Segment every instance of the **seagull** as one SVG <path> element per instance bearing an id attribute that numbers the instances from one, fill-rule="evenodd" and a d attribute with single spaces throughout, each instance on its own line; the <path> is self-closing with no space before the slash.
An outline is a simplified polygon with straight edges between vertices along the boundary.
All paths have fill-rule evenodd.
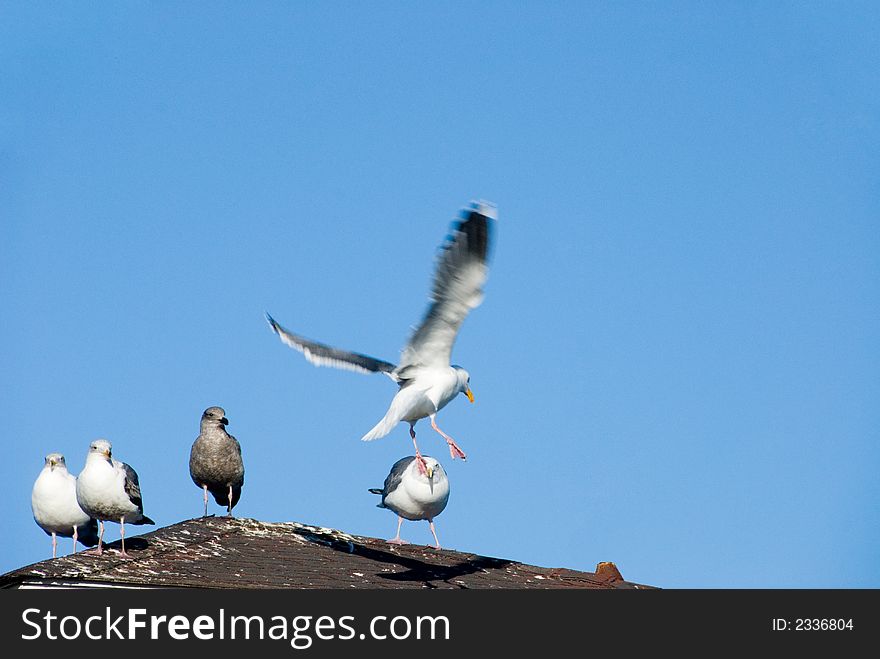
<path id="1" fill-rule="evenodd" d="M 408 456 L 397 461 L 386 478 L 382 489 L 372 488 L 368 492 L 381 495 L 383 500 L 376 507 L 391 509 L 398 515 L 397 533 L 394 539 L 387 540 L 389 544 L 408 544 L 399 537 L 403 518 L 410 520 L 428 520 L 431 531 L 435 541 L 435 549 L 441 549 L 434 525 L 433 518 L 441 513 L 447 505 L 449 494 L 449 481 L 441 464 L 435 459 L 429 456 L 423 456 L 426 467 L 426 473 L 421 473 L 416 456 Z"/>
<path id="2" fill-rule="evenodd" d="M 208 514 L 208 491 L 213 495 L 218 505 L 227 505 L 227 515 L 232 517 L 232 509 L 238 502 L 244 482 L 244 469 L 240 445 L 236 438 L 226 432 L 225 426 L 229 423 L 223 408 L 214 406 L 206 409 L 202 415 L 200 425 L 200 433 L 192 446 L 189 464 L 190 474 L 194 483 L 204 491 L 204 517 Z"/>
<path id="3" fill-rule="evenodd" d="M 384 373 L 400 386 L 385 415 L 361 440 L 370 441 L 386 436 L 400 422 L 408 422 L 419 471 L 425 475 L 426 466 L 416 442 L 415 424 L 419 419 L 429 418 L 433 429 L 443 437 L 447 444 L 452 458 L 466 459 L 466 455 L 451 437 L 442 431 L 436 423 L 436 414 L 461 392 L 473 404 L 474 396 L 469 385 L 471 375 L 463 368 L 450 364 L 451 353 L 460 325 L 470 310 L 478 306 L 483 300 L 482 288 L 488 273 L 487 259 L 493 226 L 497 219 L 496 206 L 483 202 L 474 202 L 453 225 L 450 234 L 440 248 L 427 312 L 404 348 L 398 365 L 361 354 L 341 350 L 302 337 L 281 326 L 267 313 L 266 318 L 271 328 L 285 344 L 303 353 L 307 360 L 317 366 L 329 366 L 367 373 Z"/>
<path id="4" fill-rule="evenodd" d="M 76 497 L 81 509 L 100 522 L 100 532 L 98 542 L 97 553 L 101 555 L 104 530 L 104 521 L 118 521 L 121 526 L 121 536 L 122 542 L 121 557 L 130 557 L 125 551 L 124 541 L 125 537 L 124 526 L 125 521 L 135 525 L 156 524 L 153 520 L 143 514 L 143 507 L 138 477 L 134 469 L 127 464 L 112 458 L 111 443 L 103 438 L 91 442 L 84 468 L 77 478 L 76 489 Z"/>
<path id="5" fill-rule="evenodd" d="M 45 464 L 34 484 L 31 499 L 33 515 L 36 522 L 44 531 L 52 537 L 53 559 L 57 557 L 57 535 L 73 538 L 73 552 L 77 553 L 77 541 L 88 547 L 94 546 L 98 541 L 97 522 L 84 512 L 77 502 L 76 495 L 76 477 L 68 472 L 64 456 L 59 453 L 51 453 L 45 457 Z"/>

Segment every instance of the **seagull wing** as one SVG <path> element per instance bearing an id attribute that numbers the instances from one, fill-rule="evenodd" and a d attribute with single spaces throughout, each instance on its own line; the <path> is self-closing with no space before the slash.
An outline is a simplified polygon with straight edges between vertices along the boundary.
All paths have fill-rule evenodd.
<path id="1" fill-rule="evenodd" d="M 386 497 L 399 486 L 407 469 L 412 462 L 416 459 L 415 456 L 407 456 L 395 462 L 384 482 L 383 489 L 381 492 L 383 505 Z"/>
<path id="2" fill-rule="evenodd" d="M 241 446 L 238 440 L 233 436 L 227 433 L 227 434 L 234 445 L 240 458 L 242 455 Z M 244 467 L 242 462 L 242 473 L 241 482 L 237 485 L 240 487 L 244 485 Z"/>
<path id="3" fill-rule="evenodd" d="M 291 332 L 279 324 L 267 313 L 266 318 L 271 328 L 286 345 L 303 353 L 308 361 L 317 366 L 326 366 L 366 373 L 381 372 L 386 374 L 395 379 L 392 373 L 396 368 L 394 364 L 357 353 L 350 352 L 328 346 L 305 338 Z"/>
<path id="4" fill-rule="evenodd" d="M 481 203 L 473 203 L 470 209 L 465 212 L 463 218 L 453 223 L 451 232 L 440 249 L 430 298 L 431 303 L 421 324 L 417 327 L 403 351 L 399 371 L 413 365 L 436 366 L 446 366 L 450 364 L 452 348 L 461 324 L 469 311 L 479 305 L 483 298 L 482 288 L 488 273 L 487 260 L 493 224 L 496 218 L 496 210 L 493 206 Z"/>
<path id="5" fill-rule="evenodd" d="M 139 510 L 143 510 L 142 498 L 139 483 L 138 475 L 132 467 L 126 463 L 118 462 L 119 466 L 125 474 L 124 489 L 130 500 Z"/>

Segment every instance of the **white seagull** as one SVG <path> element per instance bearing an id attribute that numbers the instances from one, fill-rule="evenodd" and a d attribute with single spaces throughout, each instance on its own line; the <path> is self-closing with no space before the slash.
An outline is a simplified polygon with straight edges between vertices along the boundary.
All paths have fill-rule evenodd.
<path id="1" fill-rule="evenodd" d="M 34 484 L 32 492 L 32 510 L 35 521 L 44 531 L 52 537 L 53 558 L 57 557 L 57 535 L 73 538 L 73 553 L 77 552 L 77 541 L 90 548 L 98 543 L 97 522 L 81 509 L 76 498 L 76 478 L 68 472 L 64 456 L 59 453 L 52 453 L 46 456 L 44 466 Z"/>
<path id="2" fill-rule="evenodd" d="M 143 514 L 143 507 L 138 477 L 134 469 L 127 464 L 112 458 L 111 443 L 103 438 L 91 442 L 84 469 L 77 478 L 76 491 L 77 501 L 84 511 L 100 522 L 100 530 L 97 553 L 101 555 L 104 530 L 104 521 L 120 522 L 121 527 L 122 557 L 130 557 L 125 551 L 125 522 L 135 525 L 154 524 L 153 520 Z"/>
<path id="3" fill-rule="evenodd" d="M 418 461 L 415 456 L 408 456 L 397 461 L 386 478 L 382 489 L 372 488 L 368 491 L 383 496 L 377 507 L 390 509 L 399 515 L 396 537 L 387 541 L 391 544 L 407 544 L 400 536 L 401 525 L 404 518 L 412 521 L 427 520 L 437 549 L 441 548 L 436 532 L 433 519 L 445 509 L 449 496 L 449 481 L 441 464 L 435 459 L 429 456 L 422 457 L 427 468 L 424 474 L 418 467 Z"/>
<path id="4" fill-rule="evenodd" d="M 467 458 L 455 441 L 437 426 L 435 415 L 461 392 L 473 403 L 474 397 L 469 385 L 470 375 L 465 369 L 450 364 L 452 348 L 462 322 L 470 310 L 478 306 L 483 298 L 482 288 L 488 273 L 487 260 L 493 226 L 497 219 L 496 206 L 483 202 L 474 202 L 454 224 L 439 254 L 427 313 L 404 348 L 398 365 L 361 354 L 345 351 L 312 341 L 289 331 L 280 325 L 267 312 L 266 317 L 271 328 L 285 344 L 302 352 L 307 360 L 317 366 L 330 366 L 367 373 L 384 373 L 400 386 L 386 414 L 361 440 L 370 441 L 386 436 L 400 422 L 408 423 L 416 454 L 415 458 L 420 472 L 425 474 L 426 466 L 416 443 L 415 423 L 420 419 L 429 417 L 433 429 L 444 438 L 449 447 L 451 458 Z"/>

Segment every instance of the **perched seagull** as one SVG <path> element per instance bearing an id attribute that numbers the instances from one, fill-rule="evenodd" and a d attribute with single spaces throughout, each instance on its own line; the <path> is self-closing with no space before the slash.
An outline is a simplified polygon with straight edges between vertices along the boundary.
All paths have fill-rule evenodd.
<path id="1" fill-rule="evenodd" d="M 76 497 L 81 509 L 100 522 L 100 532 L 98 542 L 97 553 L 101 555 L 104 530 L 104 521 L 117 521 L 121 524 L 122 557 L 130 557 L 125 551 L 124 541 L 125 537 L 124 526 L 125 521 L 135 525 L 156 524 L 153 520 L 143 514 L 143 506 L 137 473 L 127 464 L 112 458 L 110 441 L 99 439 L 91 443 L 84 468 L 77 478 L 76 487 Z"/>
<path id="2" fill-rule="evenodd" d="M 427 520 L 434 538 L 436 550 L 441 548 L 434 525 L 433 518 L 441 513 L 447 505 L 449 494 L 449 481 L 441 464 L 435 459 L 429 456 L 423 456 L 426 467 L 426 473 L 421 473 L 416 456 L 408 456 L 397 461 L 386 478 L 382 489 L 375 488 L 368 490 L 383 497 L 377 507 L 390 509 L 399 515 L 396 537 L 387 541 L 391 544 L 407 544 L 400 537 L 400 530 L 403 519 L 414 520 Z"/>
<path id="3" fill-rule="evenodd" d="M 64 456 L 59 453 L 52 453 L 46 456 L 44 466 L 34 484 L 32 492 L 32 510 L 35 521 L 44 531 L 52 537 L 53 558 L 57 557 L 57 542 L 56 535 L 73 538 L 73 553 L 77 552 L 77 541 L 88 547 L 94 546 L 98 541 L 97 522 L 84 512 L 77 502 L 76 495 L 76 478 L 68 472 Z"/>
<path id="4" fill-rule="evenodd" d="M 330 366 L 362 372 L 384 373 L 400 386 L 384 418 L 361 439 L 369 441 L 384 437 L 400 422 L 407 422 L 415 449 L 418 468 L 424 475 L 426 466 L 416 443 L 415 423 L 421 418 L 430 418 L 432 428 L 444 438 L 449 447 L 451 457 L 466 459 L 466 455 L 449 435 L 444 433 L 436 424 L 436 414 L 461 392 L 473 403 L 474 397 L 469 385 L 470 375 L 465 369 L 450 364 L 452 348 L 461 324 L 468 312 L 482 302 L 482 288 L 488 274 L 487 259 L 493 225 L 497 219 L 496 207 L 475 201 L 460 220 L 456 221 L 439 254 L 427 312 L 402 352 L 400 364 L 396 365 L 358 353 L 348 352 L 315 342 L 293 333 L 281 326 L 267 312 L 266 317 L 272 329 L 285 344 L 302 352 L 308 361 L 318 366 Z"/>
<path id="5" fill-rule="evenodd" d="M 204 491 L 204 515 L 207 516 L 208 506 L 208 491 L 213 495 L 218 505 L 227 505 L 227 515 L 232 516 L 232 509 L 238 502 L 244 482 L 244 468 L 240 445 L 236 438 L 226 432 L 225 426 L 229 423 L 223 408 L 214 406 L 205 410 L 201 418 L 199 435 L 192 446 L 189 464 L 190 474 L 194 483 Z"/>

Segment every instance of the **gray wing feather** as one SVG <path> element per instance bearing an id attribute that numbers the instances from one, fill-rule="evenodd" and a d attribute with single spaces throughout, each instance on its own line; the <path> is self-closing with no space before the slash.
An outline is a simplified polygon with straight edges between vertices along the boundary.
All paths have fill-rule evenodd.
<path id="1" fill-rule="evenodd" d="M 310 340 L 291 332 L 279 324 L 267 313 L 266 318 L 271 328 L 279 337 L 283 343 L 301 352 L 309 362 L 317 366 L 326 366 L 366 373 L 382 372 L 395 379 L 391 374 L 397 368 L 394 364 L 358 353 L 349 352 Z"/>
<path id="2" fill-rule="evenodd" d="M 235 437 L 231 435 L 228 435 L 236 447 L 239 458 L 239 460 L 242 464 L 242 474 L 240 482 L 238 485 L 240 487 L 244 485 L 244 467 L 242 457 L 241 445 Z"/>
<path id="3" fill-rule="evenodd" d="M 382 493 L 383 504 L 386 496 L 395 490 L 402 480 L 405 472 L 411 463 L 415 460 L 415 456 L 407 456 L 395 462 L 384 482 Z"/>
<path id="4" fill-rule="evenodd" d="M 462 219 L 454 223 L 451 232 L 440 250 L 430 297 L 431 303 L 421 324 L 417 327 L 403 351 L 400 369 L 410 365 L 449 366 L 452 348 L 461 324 L 468 313 L 482 302 L 483 296 L 482 288 L 488 273 L 487 262 L 495 213 L 494 208 L 476 202 Z"/>
<path id="5" fill-rule="evenodd" d="M 120 463 L 125 473 L 124 489 L 130 500 L 133 504 L 137 506 L 138 510 L 142 512 L 143 508 L 138 476 L 134 469 L 126 463 Z"/>

